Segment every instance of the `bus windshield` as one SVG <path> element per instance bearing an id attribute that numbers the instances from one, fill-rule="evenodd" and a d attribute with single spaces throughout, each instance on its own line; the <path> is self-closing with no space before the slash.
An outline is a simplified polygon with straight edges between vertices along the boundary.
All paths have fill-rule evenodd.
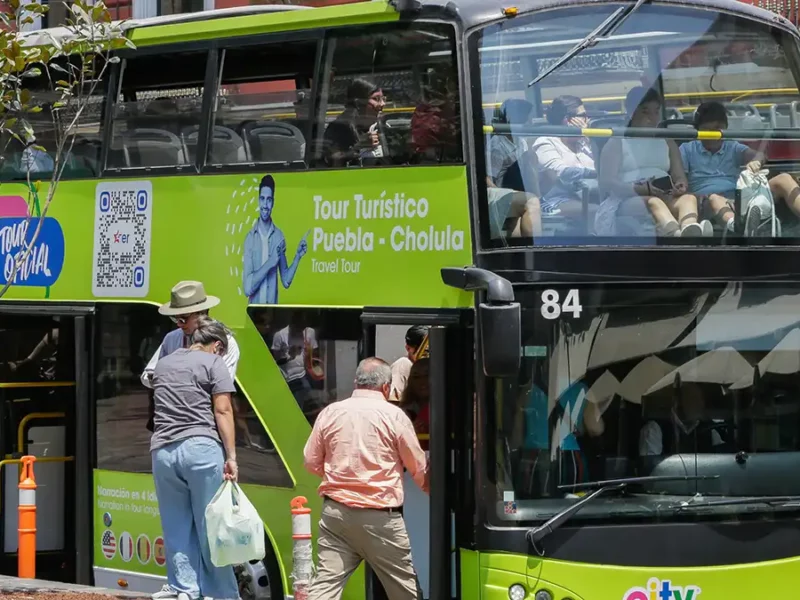
<path id="1" fill-rule="evenodd" d="M 731 283 L 727 285 L 694 287 L 609 285 L 568 288 L 530 288 L 516 294 L 523 306 L 522 363 L 517 379 L 495 380 L 487 415 L 489 422 L 489 468 L 494 470 L 496 490 L 489 499 L 491 519 L 499 523 L 544 521 L 571 504 L 587 482 L 650 476 L 651 482 L 629 485 L 623 493 L 603 496 L 581 510 L 574 520 L 685 519 L 709 514 L 723 516 L 752 511 L 784 511 L 798 508 L 763 501 L 763 497 L 792 497 L 800 494 L 800 484 L 792 472 L 800 454 L 800 288 Z M 706 504 L 702 510 L 680 510 L 684 502 Z M 751 506 L 744 498 L 762 498 Z"/>
<path id="2" fill-rule="evenodd" d="M 487 26 L 472 36 L 471 51 L 480 68 L 480 88 L 473 95 L 483 122 L 479 156 L 484 159 L 480 191 L 484 246 L 522 245 L 687 244 L 739 243 L 751 237 L 800 239 L 800 187 L 793 176 L 800 172 L 800 101 L 796 77 L 797 49 L 795 38 L 786 30 L 761 24 L 748 18 L 696 8 L 646 4 L 633 13 L 619 27 L 547 74 L 560 58 L 612 16 L 622 5 L 606 3 L 540 12 Z M 724 131 L 722 139 L 698 139 L 697 130 Z M 743 170 L 762 174 L 742 179 L 748 185 L 737 194 Z M 762 195 L 752 192 L 763 182 Z"/>

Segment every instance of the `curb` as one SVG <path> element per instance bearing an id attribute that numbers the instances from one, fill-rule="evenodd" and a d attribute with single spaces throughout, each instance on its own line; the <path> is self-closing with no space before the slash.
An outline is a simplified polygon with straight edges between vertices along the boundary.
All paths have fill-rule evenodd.
<path id="1" fill-rule="evenodd" d="M 12 594 L 89 594 L 109 596 L 126 600 L 150 598 L 150 595 L 140 592 L 127 591 L 49 581 L 33 579 L 23 579 L 15 577 L 0 575 L 0 596 Z"/>

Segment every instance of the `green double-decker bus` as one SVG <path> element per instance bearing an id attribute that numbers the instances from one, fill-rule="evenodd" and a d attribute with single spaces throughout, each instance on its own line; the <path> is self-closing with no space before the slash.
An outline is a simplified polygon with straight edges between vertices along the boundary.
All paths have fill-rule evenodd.
<path id="1" fill-rule="evenodd" d="M 17 253 L 33 242 L 33 250 L 0 303 L 0 416 L 3 570 L 13 573 L 16 562 L 16 486 L 20 455 L 37 455 L 38 571 L 42 577 L 155 593 L 166 581 L 165 552 L 150 467 L 147 392 L 139 376 L 172 325 L 156 312 L 177 281 L 197 280 L 222 301 L 211 313 L 232 328 L 240 348 L 235 401 L 241 483 L 263 518 L 268 551 L 264 561 L 238 567 L 243 599 L 292 597 L 290 500 L 303 495 L 318 516 L 317 480 L 303 470 L 302 450 L 315 417 L 327 404 L 349 396 L 358 359 L 375 354 L 391 362 L 405 354 L 403 335 L 413 324 L 429 326 L 431 495 L 408 489 L 405 514 L 423 598 L 570 600 L 687 600 L 793 596 L 799 556 L 796 533 L 800 495 L 794 471 L 800 452 L 800 271 L 797 267 L 797 194 L 758 191 L 767 204 L 754 228 L 748 189 L 730 192 L 735 221 L 702 237 L 660 237 L 640 198 L 616 200 L 608 193 L 603 150 L 621 138 L 628 162 L 657 166 L 664 148 L 708 141 L 740 142 L 762 154 L 769 177 L 800 172 L 799 33 L 781 17 L 731 0 L 595 1 L 395 0 L 316 8 L 262 5 L 130 22 L 126 27 L 135 49 L 122 50 L 90 98 L 56 194 L 35 241 L 32 233 L 41 218 L 24 180 L 48 177 L 46 159 L 33 162 L 9 146 L 0 169 L 0 246 L 6 281 Z M 623 99 L 637 85 L 656 90 L 658 125 L 630 127 Z M 729 129 L 697 133 L 691 121 L 699 104 L 721 102 Z M 544 145 L 564 161 L 578 151 L 593 162 L 576 182 L 549 165 Z M 380 582 L 359 570 L 346 589 L 347 598 L 383 598 Z M 33 123 L 42 148 L 52 150 L 58 119 Z M 552 106 L 585 107 L 555 119 Z M 552 200 L 566 188 L 570 203 Z"/>

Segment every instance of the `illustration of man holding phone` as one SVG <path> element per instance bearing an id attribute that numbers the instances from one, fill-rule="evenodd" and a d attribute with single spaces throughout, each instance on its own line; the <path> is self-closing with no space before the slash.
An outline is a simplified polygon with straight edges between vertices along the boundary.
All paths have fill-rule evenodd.
<path id="1" fill-rule="evenodd" d="M 303 236 L 298 245 L 293 261 L 289 264 L 286 257 L 286 241 L 283 233 L 275 224 L 271 216 L 275 199 L 275 182 L 272 175 L 267 175 L 260 181 L 258 202 L 259 217 L 245 239 L 243 262 L 243 288 L 250 304 L 278 304 L 278 279 L 279 275 L 284 288 L 289 288 L 294 278 L 301 259 L 306 254 L 308 232 Z"/>

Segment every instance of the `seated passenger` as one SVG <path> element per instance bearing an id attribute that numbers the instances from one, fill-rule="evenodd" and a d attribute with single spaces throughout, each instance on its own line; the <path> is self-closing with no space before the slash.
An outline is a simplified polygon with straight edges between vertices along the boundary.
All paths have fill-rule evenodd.
<path id="1" fill-rule="evenodd" d="M 380 87 L 364 79 L 357 78 L 352 81 L 348 88 L 345 110 L 326 128 L 323 138 L 323 154 L 325 162 L 331 167 L 342 167 L 365 161 L 373 162 L 383 157 L 383 151 L 378 132 L 378 118 L 385 104 L 385 98 Z"/>
<path id="2" fill-rule="evenodd" d="M 639 439 L 639 455 L 643 457 L 685 453 L 713 453 L 717 447 L 722 447 L 725 443 L 720 432 L 722 428 L 705 414 L 705 399 L 702 391 L 696 386 L 687 386 L 682 389 L 680 400 L 671 408 L 669 420 L 661 424 L 654 420 L 647 421 L 640 430 Z"/>
<path id="3" fill-rule="evenodd" d="M 515 140 L 511 134 L 498 134 L 491 137 L 488 146 L 488 174 L 487 181 L 491 236 L 495 238 L 500 237 L 500 223 L 507 235 L 514 237 L 520 236 L 529 238 L 541 235 L 541 215 L 538 197 L 528 192 L 521 168 L 521 158 L 526 149 L 524 140 Z M 526 124 L 529 120 L 533 107 L 528 101 L 517 99 L 508 99 L 501 105 L 497 122 L 504 124 Z"/>
<path id="4" fill-rule="evenodd" d="M 537 168 L 541 182 L 547 191 L 543 193 L 541 201 L 543 214 L 560 214 L 572 218 L 581 218 L 583 213 L 583 189 L 595 187 L 597 175 L 592 149 L 587 139 L 583 137 L 539 137 L 533 144 Z M 556 126 L 568 126 L 583 128 L 588 127 L 588 120 L 585 108 L 580 97 L 565 95 L 554 99 L 547 112 L 547 123 Z"/>
<path id="5" fill-rule="evenodd" d="M 453 160 L 461 155 L 460 122 L 458 108 L 458 91 L 452 78 L 443 73 L 431 76 L 431 81 L 425 85 L 426 99 L 417 104 L 411 118 L 411 135 L 410 144 L 414 162 L 428 161 L 439 162 Z"/>
<path id="6" fill-rule="evenodd" d="M 600 205 L 595 220 L 596 234 L 604 236 L 618 235 L 618 217 L 651 217 L 655 225 L 657 236 L 713 236 L 713 227 L 709 221 L 698 222 L 698 209 L 696 197 L 687 193 L 688 187 L 678 148 L 674 141 L 657 138 L 611 138 L 602 150 L 599 173 L 600 186 L 610 194 Z M 625 98 L 630 127 L 654 128 L 658 125 L 661 114 L 661 98 L 655 90 L 641 87 L 633 87 Z M 672 189 L 659 189 L 652 181 L 669 175 L 673 183 Z"/>
<path id="7" fill-rule="evenodd" d="M 680 148 L 681 157 L 688 176 L 690 190 L 700 198 L 704 209 L 714 216 L 724 228 L 722 237 L 734 231 L 734 220 L 733 200 L 739 174 L 745 168 L 755 172 L 760 171 L 766 159 L 764 155 L 739 142 L 728 140 L 696 140 L 682 144 Z M 728 127 L 727 111 L 723 105 L 717 102 L 708 102 L 700 105 L 695 113 L 694 122 L 695 128 L 700 131 L 722 131 Z M 782 200 L 796 215 L 800 216 L 800 187 L 791 175 L 784 173 L 769 179 L 769 186 L 773 197 Z M 754 202 L 746 208 L 744 235 L 752 235 L 765 217 L 771 214 L 773 206 L 762 206 Z"/>

